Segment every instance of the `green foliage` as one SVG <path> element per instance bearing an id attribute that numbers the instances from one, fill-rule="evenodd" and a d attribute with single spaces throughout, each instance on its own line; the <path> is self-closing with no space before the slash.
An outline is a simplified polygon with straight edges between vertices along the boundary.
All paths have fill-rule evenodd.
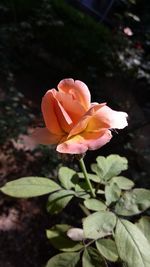
<path id="1" fill-rule="evenodd" d="M 88 173 L 88 177 L 91 181 L 99 183 L 100 181 L 99 177 L 97 175 L 90 173 Z M 78 172 L 78 174 L 79 178 L 84 179 L 84 174 L 82 172 Z"/>
<path id="2" fill-rule="evenodd" d="M 120 219 L 118 219 L 116 227 L 115 235 L 115 239 L 117 247 L 118 252 L 121 259 L 126 262 L 128 267 L 149 267 L 150 265 L 150 245 L 147 240 L 143 234 L 139 229 L 137 226 L 126 220 Z"/>
<path id="3" fill-rule="evenodd" d="M 139 188 L 141 189 L 134 189 L 130 191 L 125 192 L 121 198 L 120 198 L 115 207 L 115 211 L 117 214 L 126 216 L 135 215 L 140 213 L 144 211 L 150 207 L 150 190 Z"/>
<path id="4" fill-rule="evenodd" d="M 46 267 L 67 267 L 65 266 L 69 267 L 73 267 L 77 266 L 78 261 L 79 263 L 80 257 L 80 253 L 76 252 L 71 252 L 73 253 L 62 253 L 55 256 L 50 259 L 47 264 Z"/>
<path id="5" fill-rule="evenodd" d="M 95 172 L 102 182 L 105 183 L 113 177 L 114 177 L 120 174 L 120 173 L 128 168 L 128 164 L 127 159 L 118 155 L 111 155 L 107 157 L 106 158 L 101 156 L 97 157 L 96 162 L 97 160 L 97 164 L 92 164 L 92 168 L 93 172 Z"/>
<path id="6" fill-rule="evenodd" d="M 66 207 L 68 203 L 69 203 L 75 194 L 74 195 L 74 191 L 68 190 L 60 190 L 50 195 L 48 199 L 47 208 L 48 212 L 52 214 L 56 214 Z"/>
<path id="7" fill-rule="evenodd" d="M 89 198 L 91 199 L 86 199 L 84 202 L 85 208 L 86 206 L 89 210 L 98 211 L 103 211 L 107 209 L 107 207 L 102 201 L 95 199 Z"/>
<path id="8" fill-rule="evenodd" d="M 86 267 L 107 267 L 107 266 L 104 260 L 100 255 L 96 249 L 92 247 L 89 247 L 85 249 L 82 257 L 82 263 L 83 265 L 81 266 Z"/>
<path id="9" fill-rule="evenodd" d="M 10 196 L 20 198 L 27 198 L 39 196 L 47 194 L 61 189 L 59 185 L 53 181 L 49 179 L 42 177 L 24 177 L 7 183 L 2 187 L 0 189 L 2 192 Z"/>
<path id="10" fill-rule="evenodd" d="M 52 245 L 57 249 L 62 251 L 71 252 L 77 251 L 82 249 L 83 245 L 78 242 L 76 242 L 72 240 L 67 236 L 67 231 L 72 227 L 69 225 L 63 224 L 60 224 L 53 226 L 51 229 L 47 230 L 46 235 L 47 233 L 47 237 Z"/>
<path id="11" fill-rule="evenodd" d="M 112 212 L 106 211 L 99 211 L 90 215 L 83 220 L 83 226 L 84 234 L 85 238 L 94 239 L 102 238 L 103 237 L 112 234 L 112 232 L 115 226 L 116 222 L 116 217 Z"/>
<path id="12" fill-rule="evenodd" d="M 136 225 L 142 232 L 148 240 L 150 244 L 150 233 L 149 235 L 150 231 L 150 217 L 146 216 L 145 216 L 140 219 L 139 220 L 136 224 Z"/>
<path id="13" fill-rule="evenodd" d="M 105 190 L 106 204 L 109 205 L 113 202 L 115 202 L 119 199 L 121 194 L 121 190 L 116 183 L 109 183 L 111 184 L 107 184 L 105 187 Z"/>
<path id="14" fill-rule="evenodd" d="M 96 242 L 96 246 L 98 250 L 103 256 L 104 257 L 108 260 L 114 262 L 118 260 L 118 254 L 115 242 L 113 240 L 109 239 L 98 239 Z"/>
<path id="15" fill-rule="evenodd" d="M 63 188 L 64 187 L 66 189 L 70 189 L 75 188 L 75 184 L 76 185 L 78 181 L 78 177 L 75 171 L 67 167 L 61 167 L 59 170 L 58 174 L 58 178 Z"/>
<path id="16" fill-rule="evenodd" d="M 116 176 L 118 177 L 114 177 L 111 179 L 111 183 L 113 183 L 117 184 L 119 188 L 125 190 L 129 190 L 134 186 L 134 182 L 127 178 L 123 176 Z"/>
<path id="17" fill-rule="evenodd" d="M 139 214 L 146 211 L 150 206 L 150 190 L 141 188 L 133 188 L 134 184 L 133 181 L 121 175 L 121 172 L 127 169 L 127 159 L 116 155 L 111 155 L 107 157 L 97 157 L 96 162 L 91 167 L 95 174 L 89 172 L 84 180 L 84 175 L 80 172 L 75 171 L 67 167 L 61 167 L 58 172 L 58 183 L 50 179 L 39 177 L 28 177 L 9 182 L 0 189 L 2 192 L 15 197 L 30 197 L 49 194 L 47 205 L 47 210 L 50 214 L 55 215 L 65 209 L 69 202 L 76 199 L 77 209 L 81 209 L 84 214 L 79 222 L 75 217 L 75 226 L 64 224 L 56 224 L 47 230 L 47 236 L 51 244 L 56 249 L 63 252 L 51 258 L 47 263 L 46 267 L 60 266 L 64 267 L 68 266 L 73 267 L 81 266 L 82 261 L 82 267 L 92 267 L 96 266 L 107 267 L 107 261 L 113 262 L 122 261 L 122 267 L 149 267 L 150 263 L 150 240 L 149 236 L 150 226 L 150 217 L 145 216 L 138 220 L 135 224 L 121 218 L 123 216 L 130 216 Z M 88 178 L 94 191 L 95 199 L 91 194 L 90 188 L 88 185 L 87 180 Z"/>

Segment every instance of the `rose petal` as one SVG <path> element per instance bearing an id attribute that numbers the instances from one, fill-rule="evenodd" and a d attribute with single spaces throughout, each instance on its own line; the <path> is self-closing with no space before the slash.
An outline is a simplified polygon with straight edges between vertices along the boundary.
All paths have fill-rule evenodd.
<path id="1" fill-rule="evenodd" d="M 80 154 L 84 153 L 88 149 L 86 144 L 84 144 L 84 139 L 79 135 L 77 135 L 68 140 L 64 142 L 59 144 L 56 149 L 58 152 L 68 154 L 66 153 L 71 154 Z"/>
<path id="2" fill-rule="evenodd" d="M 85 153 L 88 149 L 91 150 L 95 150 L 101 147 L 107 143 L 108 142 L 109 142 L 112 137 L 111 133 L 109 130 L 105 129 L 106 130 L 103 130 L 98 133 L 90 133 L 84 132 L 83 134 L 79 135 L 77 135 L 65 141 L 65 140 L 58 145 L 56 150 L 61 153 L 76 154 L 80 154 Z"/>
<path id="3" fill-rule="evenodd" d="M 104 128 L 107 129 L 105 128 L 109 129 L 109 124 L 105 122 L 101 119 L 102 118 L 96 115 L 93 116 L 92 115 L 88 123 L 86 130 L 86 132 L 98 132 L 102 129 Z"/>
<path id="4" fill-rule="evenodd" d="M 102 108 L 105 104 L 106 103 L 101 103 L 103 104 L 96 104 L 91 107 L 87 113 L 82 117 L 81 118 L 77 124 L 73 127 L 69 134 L 69 138 L 70 137 L 72 136 L 80 133 L 86 129 L 87 132 L 89 122 L 90 122 L 98 110 Z M 92 131 L 92 127 L 88 129 L 90 130 L 88 131 Z M 102 126 L 106 125 L 103 122 L 103 124 L 101 123 Z M 103 128 L 108 128 L 106 127 L 100 127 Z M 93 128 L 96 127 L 95 124 Z"/>
<path id="5" fill-rule="evenodd" d="M 101 130 L 100 132 L 90 133 L 85 132 L 84 135 L 84 139 L 85 139 L 88 146 L 89 151 L 90 150 L 94 150 L 98 149 L 103 146 L 107 143 L 109 142 L 112 137 L 112 135 L 110 131 L 106 129 Z"/>
<path id="6" fill-rule="evenodd" d="M 70 117 L 59 101 L 58 102 L 57 98 L 55 98 L 55 109 L 57 116 L 58 121 L 60 126 L 61 126 L 61 130 L 62 128 L 64 132 L 68 133 L 71 129 L 73 125 L 73 123 Z"/>
<path id="7" fill-rule="evenodd" d="M 122 129 L 128 125 L 127 118 L 128 117 L 127 113 L 123 112 L 121 112 L 113 110 L 107 106 L 103 106 L 97 113 L 96 115 L 96 119 L 100 121 L 109 125 L 109 129 L 110 128 Z"/>
<path id="8" fill-rule="evenodd" d="M 59 135 L 60 134 L 62 134 L 62 130 L 60 126 L 56 115 L 55 108 L 55 96 L 57 91 L 54 89 L 50 90 L 48 90 L 44 96 L 42 100 L 42 102 L 41 106 L 44 119 L 46 126 L 50 132 L 55 134 L 55 133 Z"/>
<path id="9" fill-rule="evenodd" d="M 78 80 L 74 81 L 73 79 L 65 79 L 61 81 L 60 82 L 58 85 L 58 89 L 60 92 L 64 92 L 68 94 L 71 94 L 74 98 L 75 99 L 79 102 L 80 102 L 83 107 L 84 107 L 86 111 L 89 109 L 91 100 L 91 96 L 88 88 L 84 82 Z"/>
<path id="10" fill-rule="evenodd" d="M 60 142 L 60 140 L 64 137 L 61 135 L 57 135 L 50 133 L 48 129 L 46 128 L 36 128 L 34 132 L 32 133 L 30 137 L 31 137 L 31 138 L 34 143 L 47 145 L 52 144 L 56 144 Z"/>
<path id="11" fill-rule="evenodd" d="M 62 105 L 65 109 L 66 111 L 69 115 L 73 122 L 73 124 L 77 123 L 81 117 L 85 114 L 86 110 L 85 109 L 78 101 L 73 98 L 73 96 L 62 92 L 58 92 L 56 98 L 57 96 L 57 99 Z"/>

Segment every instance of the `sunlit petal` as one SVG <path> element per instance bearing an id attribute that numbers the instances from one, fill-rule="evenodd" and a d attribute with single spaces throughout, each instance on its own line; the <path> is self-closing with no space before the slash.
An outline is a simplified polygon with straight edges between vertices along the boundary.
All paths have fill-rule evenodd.
<path id="1" fill-rule="evenodd" d="M 109 142 L 112 137 L 111 132 L 108 130 L 102 130 L 102 131 L 95 133 L 90 133 L 84 132 L 83 134 L 74 136 L 67 140 L 65 140 L 58 145 L 56 150 L 61 153 L 77 154 L 81 154 L 86 152 L 88 150 L 94 150 L 99 148 Z"/>
<path id="2" fill-rule="evenodd" d="M 61 81 L 60 82 L 58 85 L 58 89 L 60 92 L 64 92 L 68 94 L 71 94 L 74 98 L 75 99 L 79 102 L 80 102 L 83 107 L 84 107 L 86 111 L 89 109 L 91 100 L 91 96 L 88 88 L 84 82 L 78 80 L 74 81 L 73 79 L 65 79 Z"/>
<path id="3" fill-rule="evenodd" d="M 58 92 L 56 97 L 57 97 L 58 100 L 65 109 L 66 111 L 69 115 L 73 122 L 73 124 L 77 123 L 81 117 L 85 114 L 86 110 L 85 109 L 78 101 L 73 98 L 73 96 L 62 92 Z"/>
<path id="4" fill-rule="evenodd" d="M 100 121 L 109 125 L 109 129 L 110 128 L 122 129 L 128 125 L 127 118 L 128 117 L 127 113 L 123 112 L 121 112 L 113 110 L 107 106 L 102 107 L 99 111 L 98 111 L 96 115 L 96 119 Z"/>
<path id="5" fill-rule="evenodd" d="M 72 136 L 80 133 L 86 129 L 86 131 L 92 131 L 90 130 L 92 129 L 88 127 L 89 121 L 90 123 L 93 117 L 99 109 L 101 109 L 105 104 L 106 103 L 102 104 L 104 103 L 100 104 L 97 104 L 93 105 L 83 117 L 82 116 L 78 123 L 74 126 L 70 132 L 69 137 L 71 137 Z M 106 128 L 107 127 L 100 127 L 102 128 Z M 103 125 L 104 126 L 104 122 Z M 89 130 L 87 129 L 89 128 Z"/>

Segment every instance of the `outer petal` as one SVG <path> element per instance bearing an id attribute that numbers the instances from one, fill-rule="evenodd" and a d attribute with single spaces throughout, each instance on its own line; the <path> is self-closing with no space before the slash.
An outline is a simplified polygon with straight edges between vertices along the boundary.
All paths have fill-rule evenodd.
<path id="1" fill-rule="evenodd" d="M 54 89 L 50 90 L 48 90 L 46 94 L 44 96 L 42 100 L 42 102 L 41 106 L 44 119 L 46 126 L 51 133 L 58 134 L 62 134 L 62 130 L 59 124 L 55 110 L 55 96 L 57 91 Z"/>
<path id="2" fill-rule="evenodd" d="M 76 154 L 80 154 L 84 153 L 88 150 L 95 150 L 101 147 L 107 143 L 108 142 L 109 142 L 112 136 L 110 131 L 106 129 L 103 129 L 102 131 L 95 133 L 89 133 L 85 132 L 81 135 L 77 135 L 63 142 L 58 145 L 56 150 L 61 153 Z"/>
<path id="3" fill-rule="evenodd" d="M 84 82 L 78 80 L 74 81 L 74 80 L 70 78 L 71 79 L 65 79 L 59 82 L 61 83 L 58 84 L 58 88 L 60 92 L 64 92 L 68 94 L 71 94 L 74 98 L 75 99 L 79 102 L 80 102 L 83 107 L 84 107 L 86 111 L 89 109 L 91 100 L 91 96 L 88 88 Z"/>
<path id="4" fill-rule="evenodd" d="M 111 140 L 112 136 L 111 132 L 108 130 L 104 129 L 101 131 L 96 133 L 92 132 L 94 133 L 86 133 L 85 131 L 84 137 L 88 145 L 88 149 L 91 150 L 96 150 L 103 146 Z"/>
<path id="5" fill-rule="evenodd" d="M 50 133 L 48 129 L 46 128 L 36 128 L 34 132 L 32 133 L 31 138 L 34 143 L 47 145 L 50 144 L 55 144 L 59 143 L 63 136 L 61 135 L 57 135 Z"/>
<path id="6" fill-rule="evenodd" d="M 104 106 L 97 112 L 96 117 L 96 119 L 100 121 L 109 125 L 108 129 L 109 128 L 111 128 L 122 129 L 128 125 L 127 118 L 128 117 L 127 113 L 123 112 L 121 112 L 115 111 L 108 107 L 108 106 Z"/>
<path id="7" fill-rule="evenodd" d="M 60 143 L 57 147 L 56 150 L 61 153 L 70 154 L 81 154 L 88 150 L 88 148 L 86 144 L 85 145 L 84 140 L 82 136 L 78 135 L 75 136 L 70 139 Z"/>
<path id="8" fill-rule="evenodd" d="M 64 108 L 61 104 L 56 98 L 55 101 L 55 112 L 56 112 L 59 124 L 61 127 L 61 128 L 63 131 L 68 133 L 71 129 L 73 125 L 73 123 L 70 117 Z"/>

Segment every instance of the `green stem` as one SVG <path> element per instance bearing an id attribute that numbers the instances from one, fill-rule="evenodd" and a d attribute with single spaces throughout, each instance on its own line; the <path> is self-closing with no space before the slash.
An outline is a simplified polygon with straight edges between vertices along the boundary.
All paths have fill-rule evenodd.
<path id="1" fill-rule="evenodd" d="M 91 193 L 91 195 L 94 199 L 96 196 L 94 190 L 90 181 L 88 177 L 88 175 L 84 162 L 83 158 L 82 158 L 80 159 L 79 160 L 80 166 L 84 175 L 85 179 Z"/>

